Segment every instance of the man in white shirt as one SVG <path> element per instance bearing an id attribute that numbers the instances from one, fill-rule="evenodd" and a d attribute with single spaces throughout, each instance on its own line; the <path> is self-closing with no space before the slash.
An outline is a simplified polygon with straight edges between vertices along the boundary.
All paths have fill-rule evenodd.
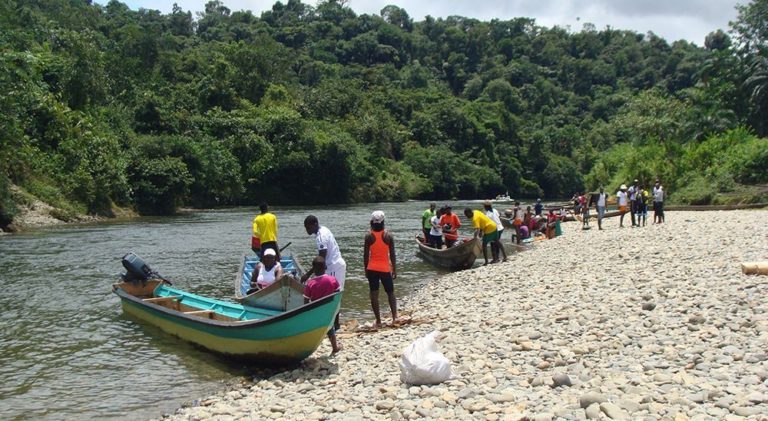
<path id="1" fill-rule="evenodd" d="M 620 214 L 620 227 L 623 227 L 623 220 L 624 216 L 628 210 L 628 200 L 627 187 L 625 184 L 621 184 L 619 191 L 616 193 Z"/>
<path id="2" fill-rule="evenodd" d="M 606 208 L 607 197 L 607 193 L 604 192 L 604 188 L 601 187 L 597 198 L 596 205 L 598 224 L 599 230 L 602 230 L 602 220 L 604 216 Z"/>
<path id="3" fill-rule="evenodd" d="M 324 257 L 326 264 L 326 269 L 325 273 L 334 276 L 339 284 L 339 290 L 343 292 L 344 288 L 346 269 L 346 263 L 342 257 L 337 243 L 331 231 L 326 226 L 320 226 L 317 216 L 310 215 L 305 218 L 304 224 L 307 234 L 316 236 L 316 242 L 318 251 L 318 255 Z M 337 313 L 334 324 L 334 328 L 338 330 L 340 327 L 339 314 Z M 314 271 L 314 267 L 309 270 L 310 275 Z M 315 272 L 315 276 L 322 275 Z"/>
<path id="4" fill-rule="evenodd" d="M 498 238 L 501 240 L 504 229 L 500 219 L 500 215 L 498 211 L 492 207 L 492 202 L 489 200 L 485 200 L 484 205 L 485 215 L 491 219 L 496 225 L 498 234 Z M 491 248 L 493 259 L 494 260 L 498 261 L 499 253 L 500 250 L 503 256 L 503 261 L 507 260 L 506 252 L 500 240 L 497 245 L 496 241 L 491 243 Z"/>
<path id="5" fill-rule="evenodd" d="M 659 180 L 656 180 L 656 182 L 652 192 L 653 192 L 653 199 L 654 219 L 653 224 L 662 223 L 664 220 L 663 203 L 665 194 Z"/>
<path id="6" fill-rule="evenodd" d="M 346 269 L 346 263 L 342 257 L 337 243 L 333 234 L 327 227 L 319 225 L 318 217 L 310 215 L 305 218 L 304 224 L 306 231 L 310 235 L 315 235 L 318 252 L 320 256 L 324 257 L 326 264 L 326 273 L 335 277 L 340 285 L 340 288 L 343 292 L 344 288 Z"/>

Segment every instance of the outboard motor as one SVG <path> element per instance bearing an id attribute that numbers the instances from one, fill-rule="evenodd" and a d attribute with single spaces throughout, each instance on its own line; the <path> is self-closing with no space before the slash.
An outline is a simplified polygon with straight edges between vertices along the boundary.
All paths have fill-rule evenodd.
<path id="1" fill-rule="evenodd" d="M 140 282 L 144 283 L 156 274 L 140 257 L 132 252 L 131 252 L 122 257 L 122 265 L 126 268 L 126 273 L 122 275 L 123 281 L 137 283 L 135 282 Z"/>

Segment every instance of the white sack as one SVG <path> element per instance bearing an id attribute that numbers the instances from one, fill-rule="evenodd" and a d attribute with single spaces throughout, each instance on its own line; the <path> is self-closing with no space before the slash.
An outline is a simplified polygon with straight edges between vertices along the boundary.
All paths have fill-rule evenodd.
<path id="1" fill-rule="evenodd" d="M 433 331 L 410 344 L 404 351 L 399 364 L 401 371 L 401 380 L 405 383 L 413 385 L 436 384 L 449 380 L 452 376 L 451 363 L 437 348 L 436 341 L 436 336 L 440 333 L 437 331 Z"/>

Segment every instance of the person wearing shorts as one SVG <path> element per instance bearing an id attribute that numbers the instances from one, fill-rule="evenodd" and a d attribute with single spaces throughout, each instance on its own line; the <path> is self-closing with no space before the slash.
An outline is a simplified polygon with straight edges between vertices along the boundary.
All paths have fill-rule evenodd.
<path id="1" fill-rule="evenodd" d="M 397 304 L 394 292 L 394 279 L 396 279 L 396 259 L 394 237 L 384 229 L 384 211 L 374 211 L 371 216 L 370 224 L 371 230 L 365 235 L 363 260 L 370 293 L 370 302 L 376 320 L 374 327 L 378 328 L 382 325 L 380 316 L 379 297 L 380 283 L 383 287 L 387 295 L 392 317 L 393 325 L 397 318 Z"/>
<path id="2" fill-rule="evenodd" d="M 496 224 L 493 221 L 480 211 L 474 211 L 470 208 L 466 208 L 464 211 L 465 216 L 472 221 L 472 224 L 475 229 L 474 237 L 478 238 L 482 237 L 484 264 L 488 265 L 487 250 L 487 245 L 490 243 L 495 242 L 499 248 L 503 247 L 499 239 L 499 235 Z M 491 263 L 499 263 L 498 254 L 495 254 Z"/>

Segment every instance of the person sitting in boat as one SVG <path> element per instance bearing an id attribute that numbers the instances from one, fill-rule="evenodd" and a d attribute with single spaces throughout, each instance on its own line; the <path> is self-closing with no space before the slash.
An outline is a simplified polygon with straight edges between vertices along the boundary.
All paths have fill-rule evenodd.
<path id="1" fill-rule="evenodd" d="M 313 277 L 308 280 L 305 286 L 304 293 L 304 300 L 305 304 L 310 302 L 315 301 L 339 291 L 340 287 L 339 283 L 334 276 L 325 273 L 327 268 L 326 267 L 325 258 L 318 256 L 313 259 L 311 273 L 319 275 Z M 332 355 L 340 351 L 341 349 L 337 342 L 336 335 L 336 328 L 333 324 L 328 331 L 327 335 L 332 347 Z"/>
<path id="2" fill-rule="evenodd" d="M 489 243 L 496 242 L 499 249 L 503 246 L 500 241 L 496 225 L 493 221 L 480 211 L 474 211 L 470 208 L 465 208 L 464 213 L 466 217 L 472 221 L 472 224 L 475 229 L 474 237 L 478 238 L 482 238 L 482 247 L 485 265 L 489 264 L 487 253 L 487 246 Z M 492 263 L 499 263 L 498 254 L 492 256 L 493 258 Z M 506 262 L 506 256 L 504 260 Z"/>
<path id="3" fill-rule="evenodd" d="M 275 249 L 268 248 L 263 251 L 262 261 L 255 265 L 251 280 L 251 290 L 248 291 L 249 295 L 253 291 L 267 287 L 283 276 L 283 269 L 279 261 L 277 261 Z"/>
<path id="4" fill-rule="evenodd" d="M 443 208 L 445 209 L 445 213 L 441 216 L 440 221 L 445 239 L 446 247 L 452 247 L 458 242 L 458 228 L 462 225 L 457 215 L 452 213 L 452 209 L 450 205 L 445 205 Z"/>
<path id="5" fill-rule="evenodd" d="M 428 243 L 430 247 L 438 249 L 442 249 L 443 243 L 443 232 L 442 227 L 440 224 L 440 219 L 445 211 L 442 207 L 436 211 L 435 215 L 430 218 L 430 223 L 431 227 L 429 233 Z"/>

